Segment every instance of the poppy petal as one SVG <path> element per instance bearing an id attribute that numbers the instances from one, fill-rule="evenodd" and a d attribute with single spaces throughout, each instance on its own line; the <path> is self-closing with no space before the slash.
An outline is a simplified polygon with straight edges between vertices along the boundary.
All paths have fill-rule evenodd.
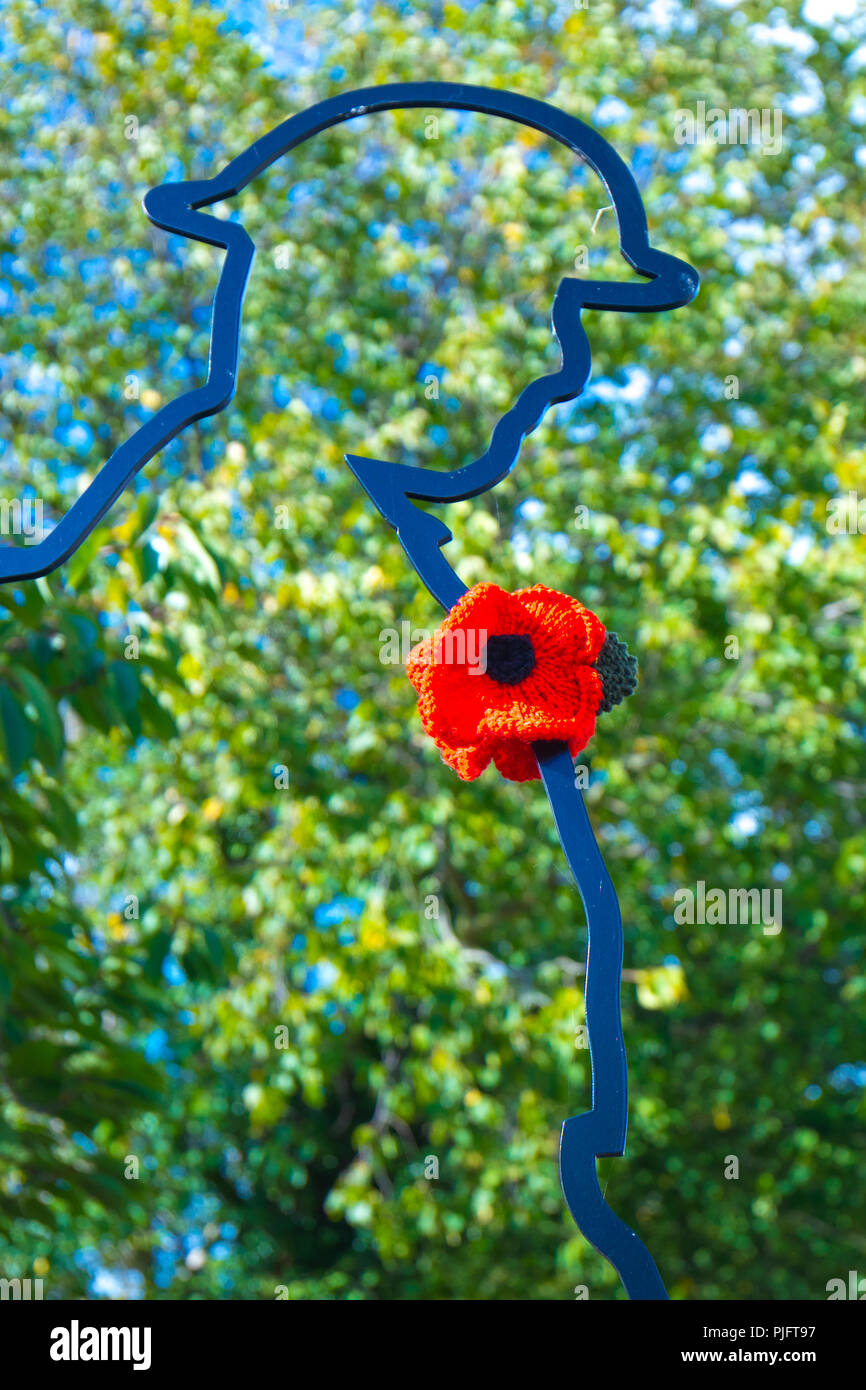
<path id="1" fill-rule="evenodd" d="M 451 748 L 441 743 L 436 743 L 443 761 L 455 771 L 462 780 L 475 780 L 488 766 L 492 756 L 490 745 L 477 745 L 473 747 Z"/>
<path id="2" fill-rule="evenodd" d="M 601 677 L 593 668 L 578 665 L 567 674 L 559 669 L 535 673 L 520 685 L 520 696 L 513 699 L 510 705 L 487 708 L 479 722 L 479 733 L 496 739 L 515 738 L 523 742 L 582 737 L 584 744 L 592 735 L 596 718 L 603 696 Z"/>
<path id="3" fill-rule="evenodd" d="M 509 780 L 520 782 L 540 779 L 540 772 L 531 746 L 514 740 L 505 740 L 493 746 L 493 759 L 498 771 Z"/>
<path id="4" fill-rule="evenodd" d="M 574 644 L 573 659 L 584 664 L 590 664 L 596 660 L 605 639 L 606 629 L 596 616 L 576 599 L 540 585 L 536 585 L 530 588 L 516 591 L 514 597 L 538 625 L 539 629 L 560 648 Z"/>

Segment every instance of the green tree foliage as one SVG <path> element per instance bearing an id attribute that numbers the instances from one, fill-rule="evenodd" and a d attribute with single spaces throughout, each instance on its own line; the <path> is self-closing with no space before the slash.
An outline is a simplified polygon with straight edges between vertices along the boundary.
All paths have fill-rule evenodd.
<path id="1" fill-rule="evenodd" d="M 227 205 L 256 240 L 236 400 L 153 460 L 74 559 L 46 581 L 0 590 L 0 1013 L 0 1270 L 45 1275 L 48 1297 L 121 1289 L 150 1297 L 551 1298 L 623 1296 L 615 1276 L 573 1229 L 557 1188 L 556 1147 L 561 1120 L 588 1107 L 588 1053 L 580 1046 L 585 929 L 542 791 L 495 776 L 460 785 L 423 736 L 402 666 L 382 662 L 386 629 L 433 628 L 440 616 L 341 460 L 345 450 L 439 467 L 475 457 L 523 385 L 557 364 L 548 324 L 553 290 L 564 273 L 626 274 L 602 186 L 534 133 L 484 119 L 410 112 L 356 121 L 301 149 Z M 670 315 L 587 314 L 596 388 L 549 415 L 495 494 L 449 508 L 450 558 L 467 582 L 544 583 L 579 596 L 641 655 L 640 692 L 602 724 L 590 750 L 588 803 L 621 898 L 625 927 L 624 1019 L 633 1084 L 628 1158 L 601 1163 L 610 1204 L 642 1233 L 676 1298 L 815 1298 L 863 1257 L 864 774 L 863 534 L 828 526 L 833 500 L 864 484 L 863 17 L 820 23 L 795 6 L 505 4 L 217 8 L 167 0 L 37 6 L 12 0 L 3 14 L 0 215 L 2 497 L 38 497 L 56 519 L 121 439 L 160 404 L 203 377 L 219 252 L 161 234 L 140 213 L 142 193 L 167 179 L 205 177 L 286 116 L 334 90 L 423 76 L 509 87 L 548 99 L 603 129 L 637 172 L 656 244 L 696 264 L 704 282 L 696 304 Z M 676 893 L 701 881 L 718 889 L 781 888 L 783 929 L 675 921 Z M 782 146 L 676 142 L 678 110 L 779 110 Z"/>

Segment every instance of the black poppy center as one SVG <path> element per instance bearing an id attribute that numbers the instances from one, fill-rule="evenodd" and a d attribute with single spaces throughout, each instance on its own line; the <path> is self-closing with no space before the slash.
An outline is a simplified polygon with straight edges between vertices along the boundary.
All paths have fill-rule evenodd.
<path id="1" fill-rule="evenodd" d="M 499 683 L 508 685 L 518 683 L 526 678 L 535 668 L 536 660 L 531 638 L 522 634 L 502 634 L 489 637 L 486 648 L 486 674 Z"/>

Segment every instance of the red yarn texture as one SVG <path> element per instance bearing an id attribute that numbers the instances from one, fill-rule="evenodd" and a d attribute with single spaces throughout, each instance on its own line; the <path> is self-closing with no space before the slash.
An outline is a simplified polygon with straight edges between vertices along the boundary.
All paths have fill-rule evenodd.
<path id="1" fill-rule="evenodd" d="M 475 780 L 492 760 L 500 773 L 513 782 L 538 779 L 540 775 L 530 744 L 537 740 L 562 740 L 575 756 L 592 737 L 603 696 L 602 678 L 593 667 L 607 634 L 600 620 L 577 600 L 540 585 L 510 593 L 489 582 L 472 587 L 452 609 L 432 639 L 422 642 L 410 652 L 406 670 L 418 694 L 418 706 L 425 731 L 434 739 L 445 762 L 464 780 Z M 529 637 L 536 662 L 532 670 L 515 684 L 501 683 L 482 670 L 487 639 L 496 635 Z"/>

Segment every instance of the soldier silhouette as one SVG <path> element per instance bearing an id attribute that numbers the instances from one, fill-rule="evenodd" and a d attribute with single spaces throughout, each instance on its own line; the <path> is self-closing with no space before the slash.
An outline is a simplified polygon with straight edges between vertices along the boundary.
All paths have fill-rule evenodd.
<path id="1" fill-rule="evenodd" d="M 592 356 L 581 320 L 582 309 L 648 312 L 684 306 L 698 293 L 698 273 L 685 262 L 650 245 L 644 207 L 633 175 L 610 144 L 583 122 L 543 102 L 505 91 L 434 82 L 387 85 L 336 95 L 285 121 L 230 162 L 212 179 L 165 184 L 150 191 L 143 201 L 148 218 L 165 230 L 226 250 L 213 304 L 207 381 L 166 404 L 115 450 L 84 493 L 37 545 L 0 547 L 0 583 L 33 578 L 57 568 L 72 554 L 147 460 L 194 421 L 224 409 L 235 392 L 243 296 L 255 248 L 244 227 L 200 210 L 235 195 L 283 155 L 330 127 L 366 114 L 401 108 L 465 109 L 495 115 L 532 127 L 560 142 L 599 174 L 616 215 L 621 254 L 644 281 L 562 278 L 553 299 L 552 326 L 563 356 L 559 370 L 531 381 L 494 427 L 488 449 L 473 462 L 452 471 L 436 471 L 352 453 L 345 460 L 383 516 L 395 528 L 404 550 L 428 589 L 450 612 L 467 590 L 440 549 L 452 536 L 440 518 L 416 507 L 413 501 L 448 502 L 474 497 L 494 487 L 514 467 L 524 438 L 535 429 L 550 405 L 577 397 L 588 381 Z M 623 929 L 617 900 L 580 796 L 567 743 L 557 739 L 529 743 L 551 803 L 560 839 L 584 901 L 591 944 L 586 966 L 585 1009 L 593 1082 L 591 1110 L 564 1121 L 560 1149 L 560 1175 L 565 1198 L 580 1229 L 621 1274 L 631 1298 L 665 1299 L 665 1289 L 648 1250 L 606 1203 L 597 1179 L 596 1158 L 624 1154 L 627 1123 L 627 1074 L 619 1004 Z"/>

